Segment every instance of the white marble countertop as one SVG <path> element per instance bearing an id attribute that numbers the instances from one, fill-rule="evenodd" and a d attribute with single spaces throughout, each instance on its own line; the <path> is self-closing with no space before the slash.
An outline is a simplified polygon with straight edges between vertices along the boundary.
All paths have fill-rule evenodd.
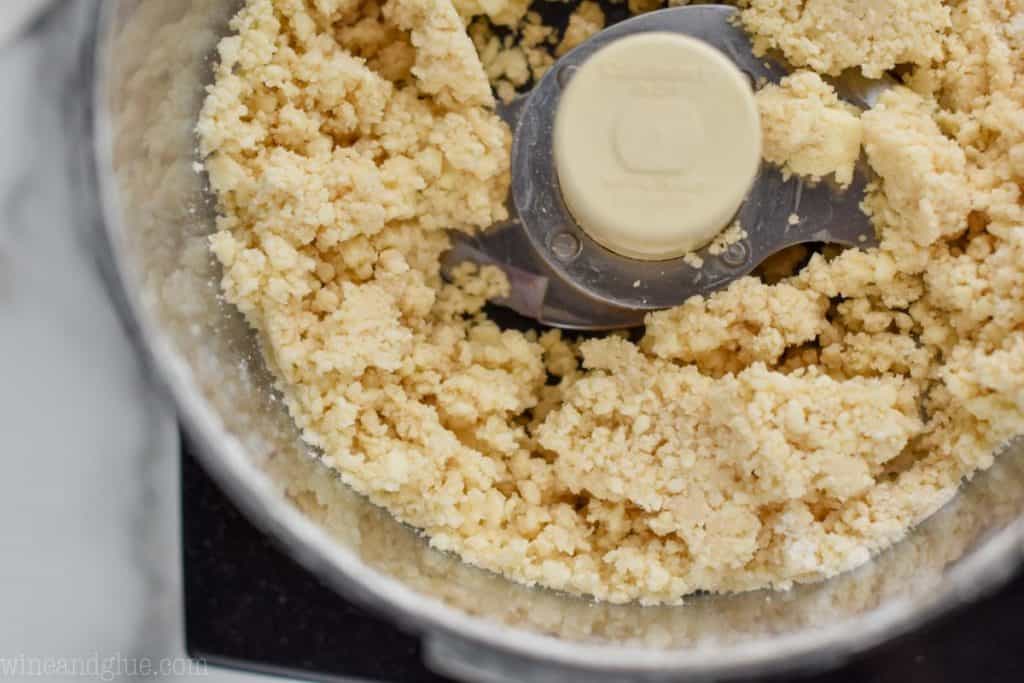
<path id="1" fill-rule="evenodd" d="M 64 124 L 66 98 L 76 96 L 75 68 L 89 14 L 87 4 L 70 1 L 44 6 L 37 15 L 27 2 L 6 0 L 0 19 L 0 80 L 6 94 L 0 112 L 0 314 L 0 483 L 0 537 L 4 544 L 0 566 L 0 678 L 25 679 L 33 674 L 32 667 L 49 666 L 39 680 L 51 680 L 95 660 L 120 678 L 132 678 L 132 668 L 164 660 L 179 678 L 199 674 L 208 681 L 270 680 L 262 677 L 188 665 L 183 652 L 180 540 L 178 522 L 178 440 L 173 412 L 145 375 L 104 288 L 74 202 L 70 152 L 77 142 Z"/>

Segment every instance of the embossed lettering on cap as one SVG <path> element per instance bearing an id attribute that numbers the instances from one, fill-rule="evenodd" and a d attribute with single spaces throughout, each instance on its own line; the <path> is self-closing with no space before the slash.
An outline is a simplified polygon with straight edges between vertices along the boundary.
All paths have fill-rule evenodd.
<path id="1" fill-rule="evenodd" d="M 704 135 L 703 124 L 697 111 L 682 97 L 651 99 L 637 98 L 623 104 L 615 120 L 610 138 L 618 159 L 624 170 L 633 173 L 666 174 L 682 172 L 691 162 L 695 147 L 703 142 Z"/>

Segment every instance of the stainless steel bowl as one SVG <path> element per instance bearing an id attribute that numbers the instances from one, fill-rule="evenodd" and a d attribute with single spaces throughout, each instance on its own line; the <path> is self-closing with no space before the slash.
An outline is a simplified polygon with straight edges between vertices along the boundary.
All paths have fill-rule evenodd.
<path id="1" fill-rule="evenodd" d="M 758 592 L 733 596 L 695 596 L 679 607 L 611 606 L 545 590 L 527 589 L 428 548 L 423 539 L 348 489 L 300 442 L 241 317 L 218 297 L 218 271 L 204 240 L 213 228 L 212 200 L 195 166 L 194 124 L 218 41 L 238 0 L 101 0 L 97 5 L 98 48 L 95 55 L 92 123 L 95 178 L 109 241 L 126 301 L 156 369 L 174 397 L 183 420 L 201 449 L 204 465 L 255 523 L 277 536 L 295 558 L 343 594 L 383 612 L 402 627 L 421 634 L 429 666 L 458 677 L 495 681 L 715 679 L 775 669 L 826 667 L 974 598 L 1009 577 L 1024 552 L 1024 459 L 1012 447 L 989 472 L 975 478 L 953 502 L 897 546 L 863 568 L 823 584 L 800 587 L 785 593 Z"/>

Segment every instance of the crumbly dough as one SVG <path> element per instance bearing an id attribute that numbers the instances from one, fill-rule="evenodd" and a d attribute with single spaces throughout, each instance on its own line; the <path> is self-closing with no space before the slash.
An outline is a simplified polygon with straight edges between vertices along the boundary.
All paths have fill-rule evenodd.
<path id="1" fill-rule="evenodd" d="M 449 0 L 248 0 L 220 47 L 220 61 L 198 125 L 201 152 L 222 214 L 210 245 L 223 266 L 223 292 L 261 335 L 265 355 L 295 421 L 344 481 L 429 537 L 433 545 L 516 580 L 616 601 L 673 602 L 696 590 L 726 592 L 820 580 L 862 564 L 938 509 L 1024 425 L 1024 48 L 1022 0 L 850 2 L 751 0 L 743 17 L 762 47 L 779 46 L 793 62 L 828 72 L 859 65 L 869 76 L 900 62 L 914 65 L 905 81 L 860 118 L 865 151 L 879 178 L 865 205 L 879 229 L 879 248 L 781 256 L 768 279 L 742 278 L 723 291 L 650 316 L 637 344 L 620 334 L 579 342 L 559 334 L 503 330 L 483 316 L 482 304 L 508 288 L 499 271 L 462 269 L 450 284 L 438 275 L 447 229 L 476 230 L 505 217 L 510 133 L 496 116 L 486 74 L 465 27 L 468 14 L 482 12 L 498 23 L 520 12 L 519 3 L 458 3 L 462 17 Z M 779 96 L 801 100 L 810 111 L 840 112 L 809 74 Z"/>
<path id="2" fill-rule="evenodd" d="M 756 96 L 761 116 L 765 159 L 781 166 L 787 174 L 794 174 L 817 180 L 832 174 L 839 185 L 846 186 L 852 181 L 857 160 L 860 156 L 863 134 L 860 112 L 857 108 L 840 100 L 833 88 L 812 71 L 799 71 L 783 79 L 779 85 L 769 84 L 759 90 Z"/>
<path id="3" fill-rule="evenodd" d="M 748 237 L 747 233 L 738 220 L 732 223 L 715 237 L 707 247 L 708 253 L 712 255 L 719 255 L 725 252 L 730 246 L 739 242 Z"/>
<path id="4" fill-rule="evenodd" d="M 605 15 L 599 4 L 590 0 L 583 0 L 570 16 L 569 21 L 561 41 L 555 49 L 555 56 L 562 56 L 604 28 L 605 24 Z"/>
<path id="5" fill-rule="evenodd" d="M 461 16 L 468 18 L 479 16 L 486 16 L 495 25 L 507 27 L 516 27 L 527 13 L 531 0 L 452 0 L 454 6 Z"/>
<path id="6" fill-rule="evenodd" d="M 950 25 L 950 10 L 942 0 L 807 0 L 801 3 L 790 0 L 742 0 L 738 4 L 745 7 L 742 17 L 743 24 L 751 32 L 756 50 L 780 49 L 793 65 L 810 67 L 818 72 L 835 75 L 848 68 L 860 68 L 866 77 L 875 78 L 899 64 L 929 65 L 943 56 L 943 33 Z"/>
<path id="7" fill-rule="evenodd" d="M 474 19 L 469 27 L 469 33 L 476 48 L 483 67 L 497 94 L 504 102 L 511 102 L 524 87 L 539 80 L 554 62 L 552 45 L 558 42 L 558 36 L 553 27 L 544 25 L 538 13 L 530 11 L 523 14 L 513 30 L 500 37 L 493 30 L 491 21 L 481 18 Z"/>

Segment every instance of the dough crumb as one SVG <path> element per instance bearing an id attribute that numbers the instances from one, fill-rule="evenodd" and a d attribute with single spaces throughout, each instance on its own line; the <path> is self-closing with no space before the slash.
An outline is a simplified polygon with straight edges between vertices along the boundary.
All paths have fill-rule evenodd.
<path id="1" fill-rule="evenodd" d="M 729 247 L 747 238 L 748 234 L 743 228 L 737 220 L 716 236 L 708 246 L 707 250 L 710 255 L 717 256 L 723 254 Z"/>
<path id="2" fill-rule="evenodd" d="M 702 257 L 697 254 L 693 252 L 689 252 L 682 257 L 685 263 L 693 268 L 698 269 L 702 268 L 704 261 Z"/>
<path id="3" fill-rule="evenodd" d="M 794 174 L 817 180 L 832 174 L 840 186 L 846 187 L 853 179 L 855 166 L 860 155 L 863 133 L 859 109 L 840 101 L 834 89 L 817 74 L 809 71 L 799 71 L 783 79 L 779 85 L 770 84 L 761 89 L 756 96 L 761 118 L 765 159 L 782 167 L 787 174 Z"/>
<path id="4" fill-rule="evenodd" d="M 599 4 L 590 0 L 583 0 L 574 12 L 570 15 L 568 24 L 561 41 L 555 49 L 555 55 L 559 58 L 605 27 L 605 15 Z"/>
<path id="5" fill-rule="evenodd" d="M 940 0 L 887 0 L 883 1 L 845 0 L 808 0 L 804 3 L 785 0 L 743 0 L 742 23 L 753 36 L 755 49 L 759 52 L 778 48 L 794 66 L 811 68 L 820 73 L 835 75 L 848 68 L 859 68 L 867 78 L 878 78 L 898 64 L 928 65 L 943 56 L 943 32 L 950 27 L 950 9 Z"/>

